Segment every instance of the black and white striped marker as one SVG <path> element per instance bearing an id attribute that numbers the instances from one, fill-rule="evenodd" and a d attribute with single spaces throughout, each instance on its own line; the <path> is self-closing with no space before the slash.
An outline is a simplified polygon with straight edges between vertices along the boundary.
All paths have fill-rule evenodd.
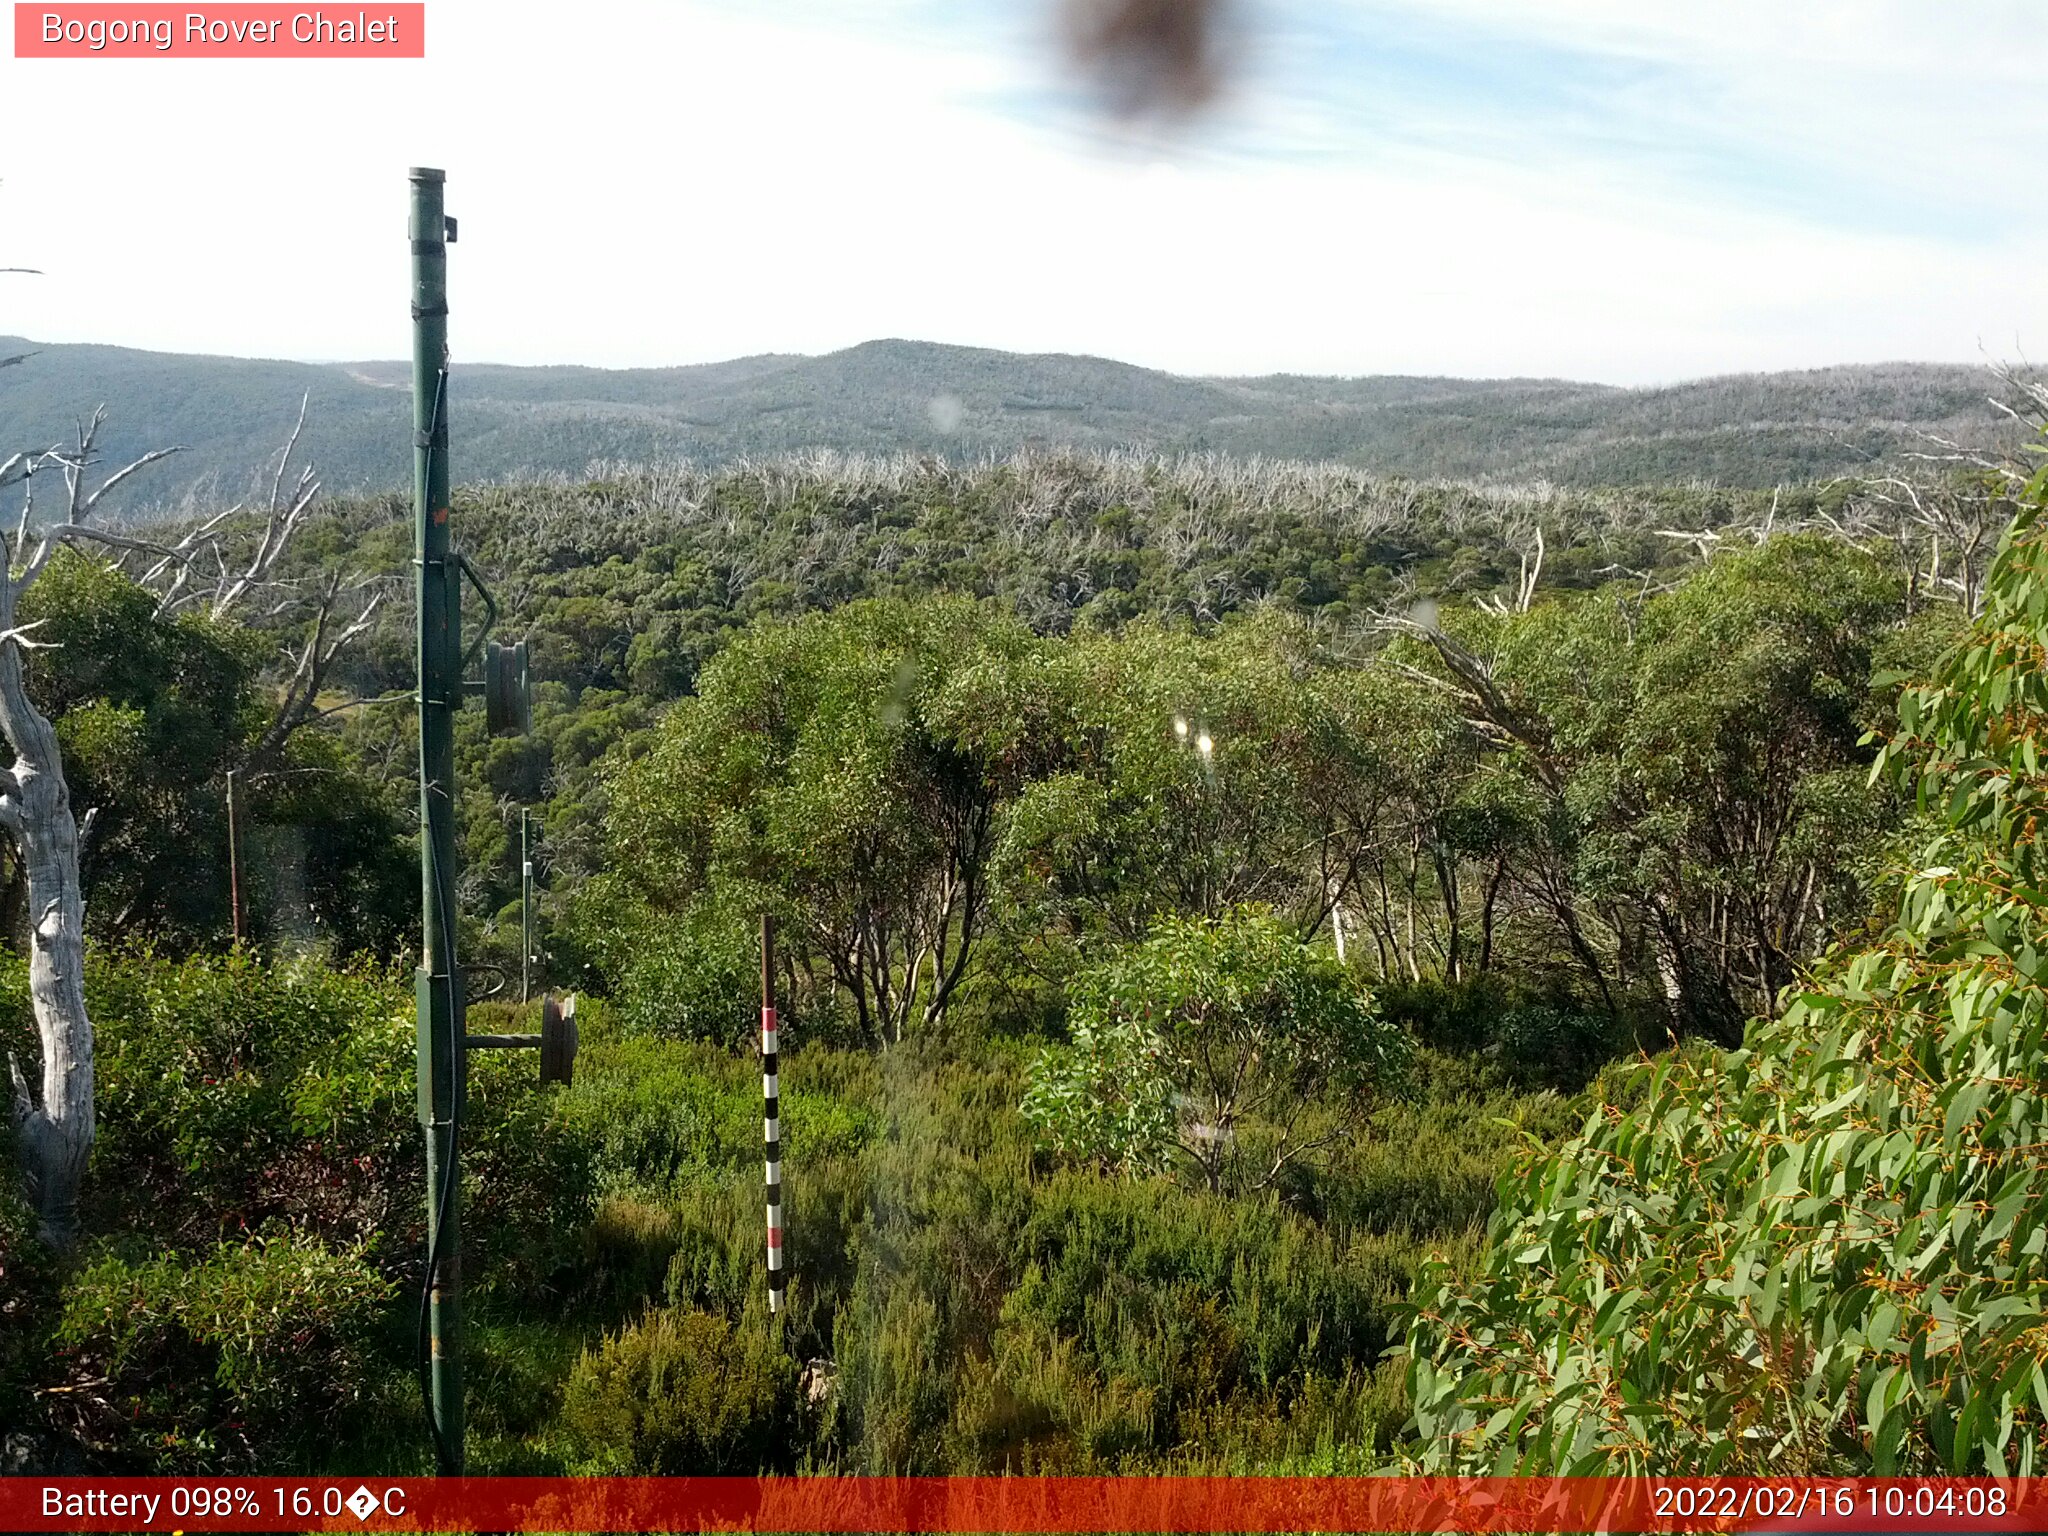
<path id="1" fill-rule="evenodd" d="M 773 917 L 762 916 L 762 966 L 761 1049 L 764 1102 L 764 1140 L 766 1199 L 766 1257 L 770 1314 L 780 1311 L 784 1293 L 783 1254 L 784 1237 L 781 1192 L 781 1158 L 779 1134 L 778 1035 L 773 986 Z"/>

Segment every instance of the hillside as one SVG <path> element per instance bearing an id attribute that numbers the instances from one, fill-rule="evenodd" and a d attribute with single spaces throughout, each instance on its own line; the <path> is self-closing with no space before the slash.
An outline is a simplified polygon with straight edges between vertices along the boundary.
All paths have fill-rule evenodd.
<path id="1" fill-rule="evenodd" d="M 693 367 L 630 370 L 459 365 L 453 378 L 459 479 L 499 480 L 533 474 L 582 474 L 593 461 L 704 460 L 813 448 L 973 457 L 1038 444 L 1195 450 L 1342 462 L 1386 475 L 1550 480 L 1580 486 L 1702 480 L 1747 488 L 1853 472 L 1911 450 L 1924 432 L 1982 440 L 1998 430 L 1986 370 L 1950 365 L 1886 364 L 1719 378 L 1642 390 L 1550 380 L 1468 380 L 1402 377 L 1193 379 L 1091 357 L 1021 354 L 885 339 L 820 357 L 767 355 Z M 302 393 L 313 401 L 304 443 L 334 490 L 396 487 L 408 478 L 408 365 L 396 362 L 314 364 L 166 354 L 0 338 L 0 356 L 35 351 L 23 364 L 0 370 L 0 433 L 11 443 L 54 441 L 76 416 L 107 403 L 109 459 L 173 441 L 188 446 L 177 472 L 156 482 L 170 496 L 207 479 L 236 494 L 285 435 Z"/>

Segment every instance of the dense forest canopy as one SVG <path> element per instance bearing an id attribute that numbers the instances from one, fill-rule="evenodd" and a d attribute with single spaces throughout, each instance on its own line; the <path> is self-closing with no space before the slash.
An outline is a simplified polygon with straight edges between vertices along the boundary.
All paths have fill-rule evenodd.
<path id="1" fill-rule="evenodd" d="M 1617 1017 L 1639 1002 L 1729 1038 L 1833 927 L 1856 920 L 1858 883 L 1890 813 L 1860 788 L 1861 737 L 1884 709 L 1870 676 L 1926 656 L 1955 609 L 1935 599 L 1990 552 L 1966 559 L 1875 492 L 1843 485 L 1772 492 L 1577 493 L 1416 484 L 1309 466 L 1035 455 L 987 467 L 824 457 L 724 471 L 649 470 L 577 487 L 483 490 L 463 497 L 469 548 L 497 577 L 541 678 L 531 740 L 491 741 L 465 723 L 466 891 L 489 946 L 518 892 L 511 799 L 538 802 L 542 878 L 567 894 L 616 865 L 647 889 L 661 863 L 607 853 L 602 808 L 627 781 L 603 765 L 665 750 L 702 795 L 719 781 L 700 770 L 751 738 L 715 723 L 728 692 L 702 671 L 735 645 L 727 677 L 796 678 L 870 650 L 890 656 L 865 684 L 819 678 L 809 704 L 776 690 L 789 730 L 825 732 L 861 689 L 897 710 L 888 749 L 922 766 L 960 748 L 958 712 L 980 708 L 1012 730 L 973 850 L 970 899 L 941 925 L 959 962 L 989 915 L 1045 945 L 1088 918 L 1134 934 L 1158 888 L 1186 911 L 1253 899 L 1287 906 L 1309 931 L 1331 919 L 1388 974 L 1463 976 L 1540 929 L 1544 981 L 1584 991 Z M 363 574 L 404 570 L 406 526 L 394 502 L 337 504 L 301 546 L 301 559 Z M 558 974 L 568 981 L 664 946 L 616 941 L 631 926 L 617 882 L 597 884 L 607 915 L 563 934 Z M 393 592 L 345 679 L 366 697 L 404 690 L 412 662 L 405 593 Z M 385 765 L 398 811 L 411 796 L 403 711 L 343 715 L 356 757 Z M 1205 787 L 1157 733 L 1194 709 L 1214 709 L 1215 779 Z M 2006 515 L 1998 499 L 1954 491 L 1943 504 L 1969 526 Z M 708 906 L 654 928 L 704 951 Z M 1067 839 L 1072 868 L 1026 859 L 1025 837 Z M 1024 869 L 1039 871 L 1028 920 L 984 907 L 1025 902 Z M 961 640 L 916 641 L 903 629 L 936 624 Z M 1435 644 L 1403 622 L 1442 613 Z M 984 609 L 943 619 L 940 594 Z M 718 881 L 739 891 L 749 879 L 728 858 Z M 1158 827 L 1143 834 L 1129 807 L 1148 804 Z M 1093 815 L 1095 854 L 1073 841 Z"/>
<path id="2" fill-rule="evenodd" d="M 2033 940 L 1999 882 L 2027 879 L 2038 496 L 1977 468 L 1760 491 L 1469 486 L 1278 462 L 1036 452 L 984 463 L 823 455 L 460 491 L 457 526 L 536 659 L 533 732 L 507 739 L 461 720 L 459 925 L 475 1020 L 520 1021 L 520 813 L 534 823 L 538 983 L 582 991 L 587 1048 L 573 1087 L 540 1093 L 505 1059 L 477 1066 L 464 1197 L 476 1203 L 473 1471 L 1365 1470 L 1396 1465 L 1695 1468 L 1729 1427 L 1743 1467 L 2030 1466 L 2028 1267 L 2023 1097 L 1998 1088 L 2039 1068 L 2021 984 Z M 93 817 L 85 874 L 103 1120 L 77 1253 L 40 1252 L 17 1205 L 0 1207 L 0 1402 L 37 1464 L 159 1469 L 424 1466 L 409 1352 L 423 1210 L 411 1077 L 416 807 L 408 509 L 368 496 L 309 515 L 274 579 L 331 600 L 226 618 L 165 611 L 142 563 L 66 554 L 32 595 L 51 646 L 29 660 Z M 761 1286 L 757 921 L 778 917 L 791 1304 L 771 1320 Z M 1914 1178 L 1948 1204 L 1951 1236 L 1881 1320 L 1855 1266 L 1909 1242 L 1884 1202 Z M 24 970 L 0 966 L 0 1034 L 26 1050 Z M 1772 1371 L 1804 1392 L 1798 1413 L 1739 1409 Z M 1931 1045 L 1934 995 L 1958 985 L 1976 1011 Z M 1655 1301 L 1653 1281 L 1709 1274 L 1689 1313 Z M 1894 926 L 1898 861 L 1939 835 L 1913 882 Z M 1804 1199 L 1840 1217 L 1824 1234 L 1775 1217 Z M 1677 1360 L 1710 1362 L 1692 1397 L 1662 1381 Z M 1578 1235 L 1579 1210 L 1607 1211 L 1597 1261 Z M 4 909 L 18 952 L 26 920 L 16 879 Z M 224 797 L 239 794 L 232 889 Z"/>

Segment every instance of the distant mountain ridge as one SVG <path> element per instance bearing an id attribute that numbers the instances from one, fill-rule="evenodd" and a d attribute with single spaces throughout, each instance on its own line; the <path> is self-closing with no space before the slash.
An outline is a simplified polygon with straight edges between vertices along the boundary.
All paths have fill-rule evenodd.
<path id="1" fill-rule="evenodd" d="M 462 482 L 585 472 L 594 461 L 709 460 L 814 448 L 977 457 L 1036 445 L 1225 453 L 1342 462 L 1392 476 L 1464 479 L 1541 479 L 1581 487 L 1701 480 L 1749 488 L 1865 471 L 1925 445 L 1928 433 L 1988 443 L 2005 428 L 1986 400 L 1996 383 L 1987 368 L 1896 363 L 1734 376 L 1642 389 L 1539 379 L 1475 380 L 1399 376 L 1191 378 L 1089 356 L 1019 353 L 883 339 L 822 356 L 766 355 L 674 368 L 615 370 L 568 366 L 456 365 L 451 380 L 455 473 Z M 24 364 L 0 370 L 0 438 L 9 448 L 54 442 L 99 402 L 108 405 L 107 458 L 118 460 L 170 442 L 188 449 L 153 481 L 159 497 L 203 483 L 237 496 L 286 437 L 303 393 L 311 400 L 303 446 L 333 491 L 399 489 L 410 480 L 409 364 L 394 362 L 315 364 L 161 353 L 0 337 L 0 356 L 36 351 Z"/>

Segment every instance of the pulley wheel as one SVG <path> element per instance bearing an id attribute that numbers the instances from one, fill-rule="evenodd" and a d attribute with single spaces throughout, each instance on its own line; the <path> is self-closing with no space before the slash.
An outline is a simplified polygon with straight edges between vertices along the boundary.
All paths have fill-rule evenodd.
<path id="1" fill-rule="evenodd" d="M 575 996 L 560 1000 L 550 994 L 542 1003 L 540 1054 L 540 1080 L 543 1085 L 558 1083 L 567 1085 L 572 1081 L 573 1066 L 578 1044 L 578 1027 L 575 1021 Z"/>
<path id="2" fill-rule="evenodd" d="M 527 643 L 521 641 L 509 646 L 491 642 L 486 645 L 484 660 L 486 717 L 489 734 L 498 737 L 525 735 L 530 731 L 531 717 Z"/>

